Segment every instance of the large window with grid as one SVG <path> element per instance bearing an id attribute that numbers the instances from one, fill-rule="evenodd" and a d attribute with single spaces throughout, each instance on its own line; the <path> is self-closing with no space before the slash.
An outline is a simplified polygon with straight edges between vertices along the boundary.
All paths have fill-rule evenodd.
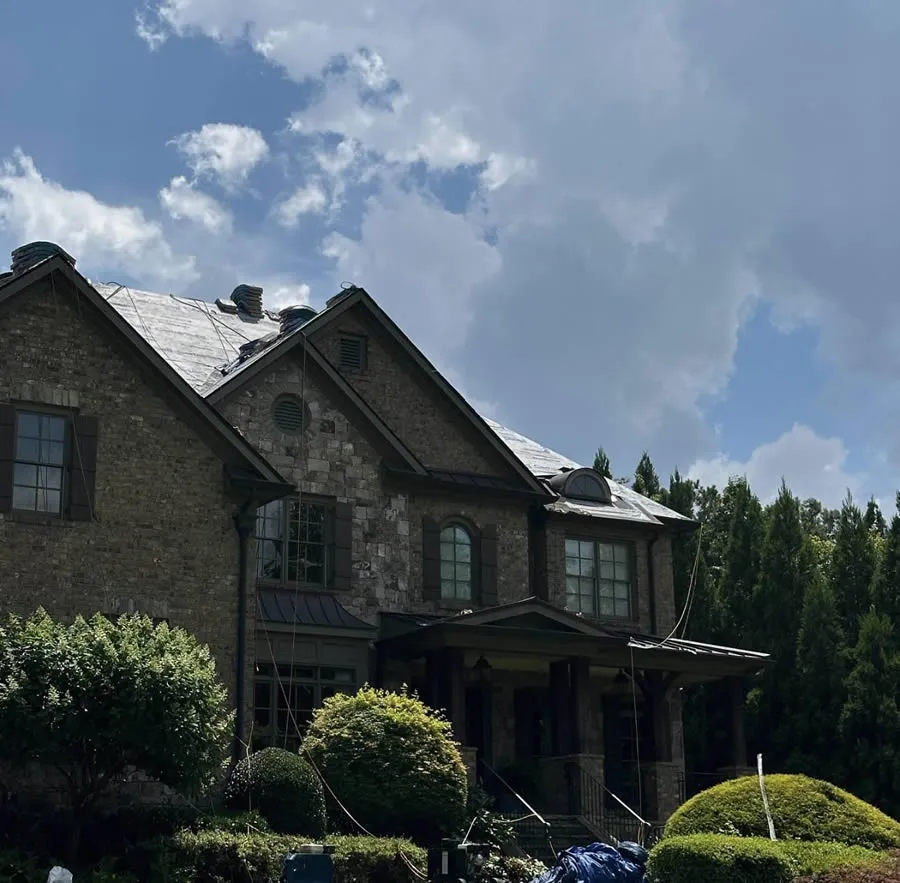
<path id="1" fill-rule="evenodd" d="M 254 750 L 268 746 L 286 747 L 291 750 L 297 750 L 314 711 L 328 698 L 339 693 L 355 693 L 357 686 L 355 668 L 278 664 L 257 662 L 254 689 L 254 720 L 252 743 Z"/>
<path id="2" fill-rule="evenodd" d="M 440 545 L 441 597 L 445 599 L 467 601 L 473 598 L 473 587 L 472 536 L 464 526 L 457 524 L 444 526 L 440 533 Z"/>
<path id="3" fill-rule="evenodd" d="M 269 503 L 257 512 L 257 580 L 268 584 L 287 587 L 307 586 L 324 588 L 331 585 L 333 575 L 334 537 L 334 506 L 325 502 L 295 497 Z"/>
<path id="4" fill-rule="evenodd" d="M 589 616 L 629 619 L 633 616 L 632 606 L 634 590 L 633 557 L 633 548 L 630 544 L 568 538 L 566 542 L 566 574 L 567 610 Z"/>
<path id="5" fill-rule="evenodd" d="M 17 413 L 15 436 L 15 453 L 12 494 L 12 510 L 57 515 L 62 514 L 64 503 L 64 481 L 68 459 L 69 421 L 62 415 L 23 411 Z"/>

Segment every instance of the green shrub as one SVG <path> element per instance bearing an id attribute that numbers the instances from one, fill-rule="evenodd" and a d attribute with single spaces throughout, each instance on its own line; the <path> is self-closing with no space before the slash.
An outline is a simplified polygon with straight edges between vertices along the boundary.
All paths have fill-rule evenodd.
<path id="1" fill-rule="evenodd" d="M 289 751 L 272 746 L 243 758 L 235 767 L 225 787 L 225 803 L 230 810 L 241 812 L 256 810 L 264 817 L 273 831 L 285 834 L 305 834 L 317 839 L 325 834 L 325 806 L 323 788 L 318 776 L 306 760 Z"/>
<path id="2" fill-rule="evenodd" d="M 499 855 L 492 855 L 487 858 L 483 869 L 482 880 L 486 883 L 530 883 L 545 872 L 547 868 L 541 861 L 528 857 L 523 858 Z"/>
<path id="3" fill-rule="evenodd" d="M 797 883 L 900 883 L 900 852 L 895 852 L 873 863 L 862 866 L 837 868 L 797 879 Z"/>
<path id="4" fill-rule="evenodd" d="M 655 883 L 789 883 L 797 877 L 839 867 L 864 865 L 878 860 L 879 854 L 863 847 L 840 844 L 796 841 L 774 841 L 764 838 L 711 834 L 696 834 L 685 836 L 668 836 L 652 849 L 648 869 Z"/>
<path id="5" fill-rule="evenodd" d="M 211 883 L 216 880 L 232 883 L 279 883 L 285 856 L 303 842 L 302 837 L 268 834 L 236 834 L 220 830 L 182 831 L 172 837 L 160 839 L 146 846 L 144 852 L 150 866 L 145 878 L 150 883 Z M 326 839 L 336 847 L 333 857 L 336 883 L 420 883 L 407 864 L 412 864 L 419 872 L 424 871 L 426 860 L 424 851 L 405 840 L 339 836 Z"/>
<path id="6" fill-rule="evenodd" d="M 776 833 L 779 838 L 809 841 L 826 840 L 883 850 L 900 847 L 900 823 L 851 794 L 826 782 L 799 775 L 774 774 L 766 777 L 765 782 Z M 704 833 L 725 833 L 748 837 L 768 837 L 768 829 L 757 777 L 749 776 L 719 784 L 691 798 L 671 816 L 665 830 L 666 837 Z"/>
<path id="7" fill-rule="evenodd" d="M 337 695 L 327 700 L 313 718 L 303 744 L 336 796 L 356 819 L 375 834 L 404 834 L 424 843 L 459 829 L 464 822 L 467 791 L 466 771 L 448 721 L 413 696 L 366 688 L 353 695 Z M 331 808 L 330 819 L 349 830 L 349 821 L 340 809 Z"/>

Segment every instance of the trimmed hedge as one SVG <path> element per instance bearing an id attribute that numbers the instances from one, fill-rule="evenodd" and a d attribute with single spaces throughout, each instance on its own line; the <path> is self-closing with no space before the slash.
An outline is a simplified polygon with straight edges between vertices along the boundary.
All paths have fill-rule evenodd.
<path id="1" fill-rule="evenodd" d="M 880 859 L 879 853 L 863 847 L 840 844 L 796 841 L 772 841 L 766 838 L 748 838 L 717 834 L 696 834 L 685 836 L 668 836 L 657 844 L 651 852 L 648 872 L 656 883 L 790 883 L 798 877 L 840 867 L 871 865 Z"/>
<path id="2" fill-rule="evenodd" d="M 273 831 L 285 834 L 304 833 L 317 840 L 325 834 L 325 800 L 321 781 L 309 763 L 297 754 L 280 748 L 270 747 L 249 755 L 237 763 L 225 787 L 225 803 L 230 810 L 240 812 L 256 810 L 264 817 Z"/>
<path id="3" fill-rule="evenodd" d="M 894 852 L 875 863 L 861 867 L 839 868 L 815 874 L 798 879 L 797 883 L 900 883 L 900 852 Z"/>
<path id="4" fill-rule="evenodd" d="M 900 823 L 853 795 L 827 782 L 800 775 L 774 774 L 764 779 L 777 837 L 781 839 L 812 841 L 830 841 L 882 850 L 900 848 Z M 748 776 L 719 784 L 692 797 L 670 817 L 665 830 L 665 837 L 705 833 L 732 834 L 745 837 L 768 837 L 768 829 L 757 776 Z"/>
<path id="5" fill-rule="evenodd" d="M 365 687 L 353 695 L 340 694 L 330 698 L 315 713 L 303 743 L 326 782 L 353 817 L 375 835 L 404 835 L 424 844 L 457 831 L 465 821 L 467 774 L 449 722 L 414 696 Z M 353 829 L 344 811 L 328 802 L 331 822 L 349 831 Z"/>
<path id="6" fill-rule="evenodd" d="M 238 834 L 222 830 L 181 831 L 171 838 L 162 838 L 146 846 L 143 852 L 152 862 L 147 879 L 148 883 L 209 883 L 216 880 L 232 883 L 279 883 L 285 856 L 305 840 L 301 837 L 270 834 Z M 406 840 L 345 836 L 328 837 L 325 842 L 335 845 L 334 862 L 334 883 L 419 883 L 406 862 L 412 863 L 420 872 L 425 870 L 426 856 L 425 851 Z"/>

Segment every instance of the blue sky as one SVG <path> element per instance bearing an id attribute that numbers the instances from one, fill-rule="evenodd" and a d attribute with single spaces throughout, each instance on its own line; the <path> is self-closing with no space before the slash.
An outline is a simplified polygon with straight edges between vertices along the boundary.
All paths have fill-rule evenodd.
<path id="1" fill-rule="evenodd" d="M 784 477 L 797 493 L 836 505 L 847 492 L 892 501 L 900 455 L 900 308 L 894 291 L 900 274 L 898 177 L 900 58 L 900 6 L 876 1 L 684 0 L 497 0 L 489 4 L 387 0 L 383 3 L 207 0 L 98 1 L 80 5 L 40 1 L 4 4 L 0 17 L 0 250 L 45 237 L 67 247 L 90 278 L 214 299 L 241 282 L 261 284 L 270 307 L 306 300 L 319 307 L 345 280 L 365 286 L 458 387 L 485 413 L 578 459 L 589 460 L 598 444 L 608 449 L 616 474 L 629 473 L 645 448 L 664 474 L 674 467 L 714 483 L 743 472 L 767 499 Z"/>

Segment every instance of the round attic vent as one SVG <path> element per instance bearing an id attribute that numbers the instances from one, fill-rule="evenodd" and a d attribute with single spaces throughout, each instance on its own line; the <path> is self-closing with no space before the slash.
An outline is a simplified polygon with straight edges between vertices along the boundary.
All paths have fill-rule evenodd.
<path id="1" fill-rule="evenodd" d="M 292 394 L 282 394 L 277 397 L 273 406 L 273 419 L 279 430 L 286 434 L 298 434 L 306 430 L 310 426 L 311 418 L 309 407 L 300 397 Z"/>

